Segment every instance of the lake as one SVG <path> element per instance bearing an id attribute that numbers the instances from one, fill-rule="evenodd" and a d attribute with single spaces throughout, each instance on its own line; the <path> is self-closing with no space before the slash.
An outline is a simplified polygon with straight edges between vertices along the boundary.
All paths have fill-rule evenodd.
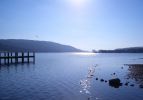
<path id="1" fill-rule="evenodd" d="M 143 100 L 143 89 L 139 86 L 143 84 L 143 70 L 142 66 L 138 67 L 131 67 L 124 64 L 143 64 L 143 54 L 139 53 L 131 53 L 133 54 L 123 53 L 104 53 L 99 54 L 87 53 L 36 53 L 36 60 L 35 64 L 31 63 L 32 64 L 21 64 L 6 66 L 0 66 L 0 100 Z M 109 80 L 115 78 L 120 78 L 122 85 L 117 88 L 110 86 L 108 80 Z M 89 77 L 90 72 L 93 74 Z"/>

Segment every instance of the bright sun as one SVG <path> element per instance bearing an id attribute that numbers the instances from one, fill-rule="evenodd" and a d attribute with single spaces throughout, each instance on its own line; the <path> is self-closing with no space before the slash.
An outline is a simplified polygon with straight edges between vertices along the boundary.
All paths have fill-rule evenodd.
<path id="1" fill-rule="evenodd" d="M 86 4 L 88 0 L 69 0 L 71 4 L 77 7 L 80 7 L 85 5 Z"/>

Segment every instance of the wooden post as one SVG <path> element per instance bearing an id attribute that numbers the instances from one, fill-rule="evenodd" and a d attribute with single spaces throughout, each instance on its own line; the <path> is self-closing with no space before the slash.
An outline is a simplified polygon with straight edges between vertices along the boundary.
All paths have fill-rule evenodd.
<path id="1" fill-rule="evenodd" d="M 15 64 L 16 62 L 16 51 L 14 55 L 15 59 Z"/>
<path id="2" fill-rule="evenodd" d="M 9 58 L 10 60 L 9 56 L 9 52 L 7 52 L 8 57 L 7 55 L 8 66 L 9 64 Z"/>
<path id="3" fill-rule="evenodd" d="M 0 66 L 1 64 L 1 51 L 0 53 Z"/>
<path id="4" fill-rule="evenodd" d="M 18 53 L 17 51 L 16 60 L 17 58 L 17 64 L 18 62 Z"/>
<path id="5" fill-rule="evenodd" d="M 11 63 L 13 63 L 12 60 L 12 51 L 11 54 Z"/>
<path id="6" fill-rule="evenodd" d="M 4 52 L 4 64 L 6 64 L 6 52 Z"/>
<path id="7" fill-rule="evenodd" d="M 18 63 L 18 52 L 15 52 L 15 63 Z"/>
<path id="8" fill-rule="evenodd" d="M 33 52 L 33 63 L 35 63 L 35 52 Z"/>
<path id="9" fill-rule="evenodd" d="M 22 63 L 24 63 L 24 52 L 22 52 Z"/>
<path id="10" fill-rule="evenodd" d="M 28 51 L 28 55 L 27 60 L 29 64 L 29 53 Z"/>

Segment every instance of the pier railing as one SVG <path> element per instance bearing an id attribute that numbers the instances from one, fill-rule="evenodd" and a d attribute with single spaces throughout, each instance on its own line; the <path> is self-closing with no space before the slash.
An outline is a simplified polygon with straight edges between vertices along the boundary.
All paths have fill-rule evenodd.
<path id="1" fill-rule="evenodd" d="M 32 62 L 35 63 L 35 52 L 0 52 L 0 65 L 7 65 L 11 64 L 24 63 L 28 63 Z"/>

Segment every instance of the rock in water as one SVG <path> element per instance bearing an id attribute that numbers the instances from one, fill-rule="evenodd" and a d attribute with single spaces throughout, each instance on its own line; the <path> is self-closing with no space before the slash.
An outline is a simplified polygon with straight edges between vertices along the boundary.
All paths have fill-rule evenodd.
<path id="1" fill-rule="evenodd" d="M 119 88 L 121 86 L 120 79 L 118 78 L 114 79 L 110 79 L 109 82 L 109 86 L 111 86 L 115 88 Z"/>
<path id="2" fill-rule="evenodd" d="M 104 82 L 104 79 L 99 80 L 102 82 Z"/>
<path id="3" fill-rule="evenodd" d="M 143 85 L 139 85 L 140 88 L 143 88 Z"/>
<path id="4" fill-rule="evenodd" d="M 134 84 L 129 85 L 133 87 L 134 87 Z"/>
<path id="5" fill-rule="evenodd" d="M 107 83 L 107 80 L 105 80 L 105 83 Z"/>

